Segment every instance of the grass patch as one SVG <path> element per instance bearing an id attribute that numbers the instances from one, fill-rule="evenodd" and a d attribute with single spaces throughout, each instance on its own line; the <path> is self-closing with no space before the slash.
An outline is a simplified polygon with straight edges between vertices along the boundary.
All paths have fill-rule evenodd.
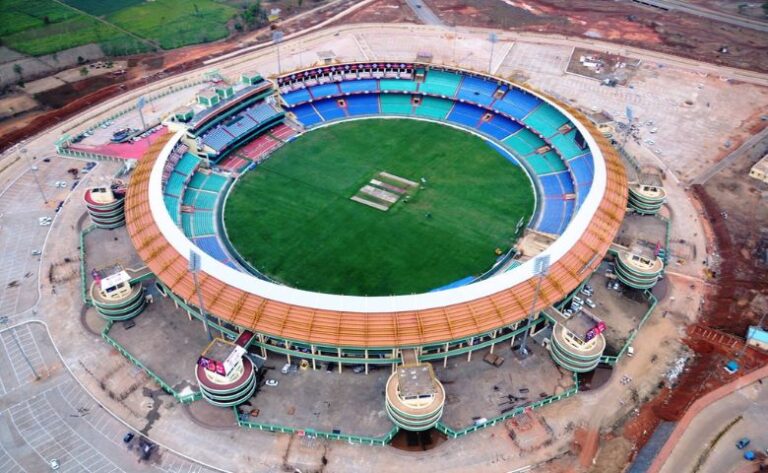
<path id="1" fill-rule="evenodd" d="M 4 37 L 11 34 L 64 21 L 79 16 L 76 12 L 50 0 L 3 0 L 0 4 L 0 36 Z"/>
<path id="2" fill-rule="evenodd" d="M 209 0 L 157 0 L 138 5 L 120 9 L 108 15 L 106 20 L 144 38 L 152 40 L 160 44 L 162 48 L 168 49 L 220 39 L 228 35 L 227 23 L 238 11 L 229 6 Z"/>
<path id="3" fill-rule="evenodd" d="M 88 14 L 96 16 L 104 16 L 119 11 L 119 10 L 145 3 L 145 0 L 63 0 L 63 2 Z"/>
<path id="4" fill-rule="evenodd" d="M 60 22 L 19 32 L 3 38 L 4 44 L 20 52 L 35 56 L 48 54 L 86 44 L 103 42 L 107 43 L 124 42 L 133 43 L 133 39 L 113 28 L 94 19 L 83 16 L 78 16 L 73 18 Z"/>
<path id="5" fill-rule="evenodd" d="M 146 51 L 150 46 L 123 32 L 118 27 L 145 39 L 157 42 L 164 50 L 221 39 L 228 35 L 227 23 L 239 10 L 228 5 L 211 0 L 157 0 L 153 1 L 131 0 L 66 0 L 67 4 L 81 11 L 81 13 L 51 0 L 3 0 L 0 9 L 0 38 L 3 44 L 23 53 L 38 56 L 92 43 L 100 44 L 108 55 L 126 55 Z M 90 15 L 103 19 L 107 24 L 100 21 Z"/>
<path id="6" fill-rule="evenodd" d="M 512 164 L 481 139 L 461 131 L 429 122 L 383 119 L 348 122 L 312 131 L 275 152 L 270 159 L 240 179 L 229 197 L 225 211 L 225 224 L 232 243 L 241 255 L 258 270 L 289 285 L 313 291 L 354 295 L 386 295 L 424 292 L 488 269 L 496 259 L 495 248 L 508 249 L 513 242 L 515 225 L 522 216 L 527 222 L 533 212 L 534 198 L 530 183 L 521 168 Z M 413 181 L 427 178 L 426 188 L 416 191 L 408 202 L 401 200 L 385 213 L 349 200 L 382 170 Z"/>

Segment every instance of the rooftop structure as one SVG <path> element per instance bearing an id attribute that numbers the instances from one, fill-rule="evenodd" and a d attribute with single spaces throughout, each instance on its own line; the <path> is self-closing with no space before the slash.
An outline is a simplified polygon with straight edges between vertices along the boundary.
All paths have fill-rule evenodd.
<path id="1" fill-rule="evenodd" d="M 763 182 L 768 184 L 768 154 L 767 154 L 751 167 L 749 174 L 750 176 Z"/>

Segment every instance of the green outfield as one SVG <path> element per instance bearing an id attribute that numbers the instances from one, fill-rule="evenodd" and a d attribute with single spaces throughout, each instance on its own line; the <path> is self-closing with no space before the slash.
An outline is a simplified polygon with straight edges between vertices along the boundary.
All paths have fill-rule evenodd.
<path id="1" fill-rule="evenodd" d="M 229 196 L 223 216 L 230 241 L 244 259 L 260 271 L 288 285 L 312 291 L 353 295 L 380 295 L 421 293 L 488 270 L 496 259 L 495 249 L 507 250 L 514 241 L 516 224 L 522 218 L 527 222 L 534 209 L 534 194 L 526 174 L 478 137 L 436 123 L 409 120 L 374 119 L 342 123 L 313 131 L 277 150 L 270 159 L 241 178 Z M 385 212 L 350 200 L 354 196 L 366 196 L 360 189 L 380 178 L 381 171 L 417 182 L 427 179 L 423 188 L 410 188 L 408 201 L 403 197 Z M 396 181 L 381 178 L 379 187 L 397 185 Z M 366 197 L 379 203 L 386 203 L 377 197 Z"/>

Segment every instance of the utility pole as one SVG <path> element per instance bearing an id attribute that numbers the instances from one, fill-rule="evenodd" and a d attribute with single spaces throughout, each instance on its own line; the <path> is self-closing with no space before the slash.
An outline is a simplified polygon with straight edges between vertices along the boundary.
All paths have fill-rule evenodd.
<path id="1" fill-rule="evenodd" d="M 282 70 L 281 66 L 280 49 L 279 45 L 282 40 L 284 36 L 283 32 L 279 30 L 275 30 L 272 34 L 272 40 L 276 47 L 277 60 L 278 70 L 278 75 L 280 75 Z"/>
<path id="2" fill-rule="evenodd" d="M 527 319 L 527 324 L 519 352 L 520 358 L 527 358 L 529 354 L 527 343 L 530 330 L 530 326 L 534 319 L 535 309 L 543 280 L 549 272 L 550 259 L 550 255 L 543 255 L 534 259 L 534 268 L 533 270 L 534 276 L 538 276 L 536 287 L 529 315 Z"/>
<path id="3" fill-rule="evenodd" d="M 198 301 L 198 306 L 209 341 L 213 339 L 205 310 L 201 291 L 199 283 L 198 274 L 201 268 L 201 262 L 200 255 L 191 249 L 189 254 L 188 269 L 193 274 L 193 280 Z"/>
<path id="4" fill-rule="evenodd" d="M 46 206 L 48 204 L 48 200 L 43 189 L 42 185 L 41 185 L 37 174 L 38 168 L 36 165 L 32 164 L 30 159 L 30 171 L 32 172 L 33 178 Z M 25 159 L 28 151 L 26 148 L 22 148 L 20 151 Z"/>
<path id="5" fill-rule="evenodd" d="M 490 52 L 489 60 L 488 73 L 492 75 L 493 73 L 492 67 L 492 63 L 494 51 L 494 48 L 497 41 L 498 43 L 498 37 L 496 33 L 492 32 L 489 35 L 488 39 L 491 45 Z"/>

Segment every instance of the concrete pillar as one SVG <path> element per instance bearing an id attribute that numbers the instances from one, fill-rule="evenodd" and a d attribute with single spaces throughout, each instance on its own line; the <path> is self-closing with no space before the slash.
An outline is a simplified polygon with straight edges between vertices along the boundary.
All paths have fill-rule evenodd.
<path id="1" fill-rule="evenodd" d="M 342 371 L 342 364 L 341 360 L 342 356 L 341 348 L 337 348 L 337 352 L 339 360 L 338 365 L 338 371 L 341 375 Z"/>
<path id="2" fill-rule="evenodd" d="M 316 370 L 317 369 L 316 364 L 316 360 L 314 356 L 316 355 L 315 345 L 310 345 L 311 354 L 313 355 L 312 358 L 312 366 L 313 370 Z"/>
<path id="3" fill-rule="evenodd" d="M 263 358 L 267 359 L 267 351 L 265 347 L 265 339 L 264 335 L 259 333 L 258 335 L 259 341 L 261 345 L 260 347 L 261 353 Z"/>
<path id="4" fill-rule="evenodd" d="M 445 350 L 444 348 L 445 354 L 443 366 L 445 368 L 447 367 L 447 363 L 448 355 L 447 355 L 449 348 L 449 344 L 447 341 L 445 344 Z"/>
<path id="5" fill-rule="evenodd" d="M 472 350 L 469 350 L 467 354 L 467 362 L 470 362 L 471 360 Z M 475 337 L 471 338 L 469 343 L 468 345 L 469 347 L 473 346 L 472 343 L 474 342 L 474 338 Z"/>
<path id="6" fill-rule="evenodd" d="M 369 363 L 367 362 L 368 360 L 368 351 L 366 348 L 364 351 L 364 356 L 366 361 L 364 365 L 365 367 L 365 374 L 368 375 L 369 371 Z"/>
<path id="7" fill-rule="evenodd" d="M 287 359 L 288 363 L 291 363 L 291 358 L 290 351 L 287 355 Z M 286 340 L 285 345 L 286 349 L 289 350 L 290 350 L 290 342 L 287 342 Z"/>
<path id="8" fill-rule="evenodd" d="M 491 335 L 491 338 L 495 340 L 497 338 L 498 330 L 494 330 Z M 494 352 L 495 344 L 496 343 L 492 343 L 490 347 L 490 353 L 492 354 Z"/>

